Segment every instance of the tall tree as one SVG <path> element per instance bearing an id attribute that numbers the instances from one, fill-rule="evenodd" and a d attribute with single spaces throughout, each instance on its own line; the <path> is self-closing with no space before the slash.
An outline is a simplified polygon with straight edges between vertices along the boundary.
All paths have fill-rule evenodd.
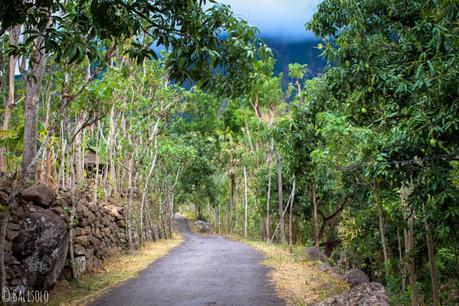
<path id="1" fill-rule="evenodd" d="M 27 40 L 12 52 L 17 54 L 21 50 L 28 51 L 30 66 L 26 79 L 26 85 L 23 172 L 25 179 L 35 177 L 34 161 L 37 151 L 37 126 L 36 117 L 39 100 L 39 94 L 48 56 L 53 56 L 55 61 L 78 62 L 88 56 L 91 61 L 98 60 L 100 66 L 104 64 L 100 55 L 100 50 L 106 49 L 106 60 L 110 59 L 113 52 L 121 44 L 128 44 L 126 54 L 139 62 L 147 58 L 157 57 L 151 44 L 164 45 L 172 50 L 166 64 L 172 78 L 180 82 L 190 78 L 200 83 L 202 87 L 209 88 L 231 95 L 238 93 L 249 86 L 244 77 L 253 70 L 253 62 L 256 58 L 258 46 L 255 42 L 256 29 L 250 26 L 245 22 L 234 17 L 229 6 L 216 4 L 206 9 L 202 7 L 207 1 L 187 1 L 183 2 L 137 0 L 127 3 L 123 1 L 85 1 L 67 1 L 63 6 L 57 1 L 42 2 L 35 4 L 19 1 L 5 3 L 0 16 L 0 35 L 4 34 L 6 28 L 22 24 Z M 71 100 L 67 96 L 64 106 Z M 104 46 L 99 45 L 101 41 L 105 42 Z"/>

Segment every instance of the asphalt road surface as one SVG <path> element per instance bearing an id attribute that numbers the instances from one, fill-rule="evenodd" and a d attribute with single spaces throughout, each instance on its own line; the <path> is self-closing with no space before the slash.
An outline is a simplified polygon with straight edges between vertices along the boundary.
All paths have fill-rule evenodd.
<path id="1" fill-rule="evenodd" d="M 186 306 L 203 305 L 207 306 L 216 305 L 252 306 L 279 305 L 284 305 L 283 301 L 276 296 L 274 288 L 269 284 L 267 274 L 269 270 L 261 264 L 263 257 L 258 251 L 242 243 L 236 242 L 220 236 L 212 235 L 197 235 L 190 232 L 185 219 L 177 216 L 176 220 L 185 240 L 181 245 L 173 249 L 170 253 L 154 262 L 136 277 L 117 287 L 90 304 L 94 306 L 128 306 L 167 305 Z"/>

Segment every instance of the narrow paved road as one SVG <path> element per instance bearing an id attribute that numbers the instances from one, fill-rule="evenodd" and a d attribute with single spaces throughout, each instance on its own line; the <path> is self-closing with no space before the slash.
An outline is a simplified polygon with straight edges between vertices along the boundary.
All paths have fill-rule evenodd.
<path id="1" fill-rule="evenodd" d="M 192 234 L 183 218 L 176 217 L 179 227 L 186 240 L 178 247 L 152 264 L 137 277 L 114 289 L 89 305 L 96 306 L 113 306 L 182 305 L 186 306 L 203 305 L 233 305 L 247 306 L 284 305 L 283 301 L 276 297 L 274 289 L 269 285 L 267 274 L 269 270 L 260 264 L 263 258 L 260 253 L 247 245 L 224 238 L 220 236 Z"/>

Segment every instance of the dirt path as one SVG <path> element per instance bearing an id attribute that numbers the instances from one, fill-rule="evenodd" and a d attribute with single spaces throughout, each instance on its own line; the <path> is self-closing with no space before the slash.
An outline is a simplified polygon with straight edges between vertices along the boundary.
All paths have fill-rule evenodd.
<path id="1" fill-rule="evenodd" d="M 224 238 L 220 236 L 191 234 L 184 218 L 176 217 L 179 227 L 186 240 L 178 247 L 174 249 L 167 255 L 159 259 L 135 278 L 116 288 L 92 303 L 93 306 L 126 306 L 137 305 L 141 306 L 154 305 L 182 305 L 186 306 L 201 305 L 239 305 L 244 306 L 261 305 L 284 305 L 283 301 L 276 297 L 275 292 L 267 280 L 268 269 L 260 264 L 263 259 L 262 255 L 247 245 Z"/>

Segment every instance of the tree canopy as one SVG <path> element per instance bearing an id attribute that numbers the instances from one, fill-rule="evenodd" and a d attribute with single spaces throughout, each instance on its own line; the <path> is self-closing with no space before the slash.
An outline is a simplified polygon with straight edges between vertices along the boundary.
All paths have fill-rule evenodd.
<path id="1" fill-rule="evenodd" d="M 5 104 L 0 141 L 0 167 L 12 177 L 33 162 L 37 167 L 30 177 L 59 189 L 78 190 L 84 182 L 90 187 L 92 201 L 118 201 L 128 212 L 129 234 L 152 240 L 157 232 L 169 237 L 173 215 L 177 211 L 211 222 L 217 233 L 234 234 L 271 243 L 319 247 L 340 272 L 357 267 L 385 286 L 394 305 L 454 305 L 459 273 L 459 103 L 458 99 L 459 61 L 459 5 L 458 1 L 410 0 L 323 0 L 306 27 L 323 40 L 317 46 L 329 63 L 321 75 L 311 77 L 307 64 L 291 63 L 288 67 L 289 84 L 283 86 L 284 75 L 274 73 L 275 59 L 249 23 L 234 16 L 229 6 L 210 1 L 84 0 L 63 2 L 51 1 L 0 1 L 0 76 L 0 98 Z M 84 164 L 87 150 L 96 155 L 97 167 Z M 10 74 L 11 66 L 20 70 L 22 79 Z M 165 48 L 161 56 L 156 53 L 161 46 Z"/>

